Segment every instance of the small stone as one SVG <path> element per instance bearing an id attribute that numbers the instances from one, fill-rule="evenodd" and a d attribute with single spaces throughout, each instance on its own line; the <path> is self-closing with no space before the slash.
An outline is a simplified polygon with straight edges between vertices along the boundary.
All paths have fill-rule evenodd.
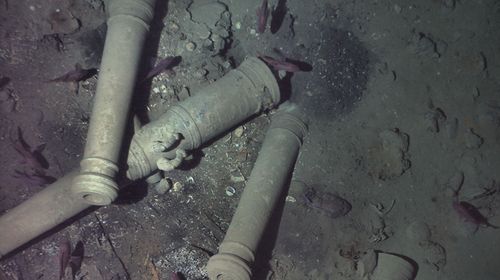
<path id="1" fill-rule="evenodd" d="M 194 51 L 196 48 L 196 44 L 193 42 L 187 42 L 185 46 L 186 50 L 190 51 Z"/>
<path id="2" fill-rule="evenodd" d="M 179 25 L 174 22 L 170 22 L 170 24 L 168 26 L 168 30 L 173 33 L 175 33 L 180 29 Z"/>
<path id="3" fill-rule="evenodd" d="M 415 221 L 408 226 L 406 230 L 406 233 L 409 239 L 416 242 L 420 244 L 421 243 L 429 240 L 431 236 L 431 233 L 429 228 L 427 224 L 423 222 L 419 221 Z"/>
<path id="4" fill-rule="evenodd" d="M 156 184 L 154 188 L 156 192 L 157 193 L 161 195 L 165 194 L 167 192 L 172 188 L 172 184 L 171 180 L 167 178 L 163 178 Z"/>
<path id="5" fill-rule="evenodd" d="M 226 188 L 225 191 L 226 195 L 230 197 L 234 196 L 236 192 L 236 189 L 233 187 L 230 186 Z"/>
<path id="6" fill-rule="evenodd" d="M 185 87 L 184 86 L 178 94 L 177 92 L 177 97 L 179 100 L 180 101 L 187 99 L 189 96 L 190 98 L 190 93 L 189 88 Z"/>
<path id="7" fill-rule="evenodd" d="M 177 192 L 183 191 L 182 190 L 184 186 L 181 182 L 175 182 L 173 185 L 172 191 Z"/>
<path id="8" fill-rule="evenodd" d="M 464 137 L 465 139 L 465 144 L 468 149 L 477 149 L 481 147 L 484 141 L 483 138 L 476 134 L 473 130 L 474 129 L 469 129 L 466 133 Z"/>
<path id="9" fill-rule="evenodd" d="M 474 87 L 473 90 L 472 95 L 473 101 L 475 101 L 479 98 L 480 94 L 479 88 L 478 87 Z"/>
<path id="10" fill-rule="evenodd" d="M 244 127 L 242 126 L 237 127 L 234 131 L 234 136 L 238 138 L 241 138 L 242 137 L 244 132 Z"/>
<path id="11" fill-rule="evenodd" d="M 199 68 L 198 71 L 197 69 L 193 75 L 195 78 L 199 79 L 203 78 L 208 74 L 208 70 L 207 70 L 203 68 Z"/>

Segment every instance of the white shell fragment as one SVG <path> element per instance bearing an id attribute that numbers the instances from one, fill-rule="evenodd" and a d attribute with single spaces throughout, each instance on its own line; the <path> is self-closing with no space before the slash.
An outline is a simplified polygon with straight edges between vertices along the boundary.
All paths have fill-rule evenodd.
<path id="1" fill-rule="evenodd" d="M 230 186 L 226 188 L 225 191 L 226 195 L 230 197 L 234 196 L 235 192 L 236 194 L 236 189 L 234 187 Z"/>

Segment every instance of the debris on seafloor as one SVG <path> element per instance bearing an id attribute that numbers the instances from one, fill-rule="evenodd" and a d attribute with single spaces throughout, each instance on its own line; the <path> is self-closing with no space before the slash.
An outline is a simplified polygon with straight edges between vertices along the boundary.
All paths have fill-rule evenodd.
<path id="1" fill-rule="evenodd" d="M 338 218 L 344 216 L 349 213 L 352 208 L 351 204 L 348 201 L 341 197 L 332 193 L 324 192 L 321 193 L 314 189 L 315 188 L 310 187 L 304 192 L 303 197 L 303 201 L 304 205 L 312 209 L 315 209 L 331 218 Z"/>
<path id="2" fill-rule="evenodd" d="M 182 58 L 179 56 L 170 56 L 160 59 L 159 61 L 147 74 L 141 81 L 141 83 L 142 83 L 156 76 L 161 73 L 170 69 L 176 66 L 181 62 Z"/>
<path id="3" fill-rule="evenodd" d="M 256 12 L 257 16 L 257 32 L 260 33 L 264 33 L 265 29 L 266 29 L 267 21 L 269 14 L 268 4 L 268 0 L 262 0 L 261 6 L 258 8 Z"/>
<path id="4" fill-rule="evenodd" d="M 68 72 L 63 75 L 53 79 L 46 81 L 49 82 L 77 82 L 85 80 L 93 76 L 97 73 L 97 70 L 93 68 L 89 69 L 83 69 L 79 63 L 75 64 L 75 69 Z"/>

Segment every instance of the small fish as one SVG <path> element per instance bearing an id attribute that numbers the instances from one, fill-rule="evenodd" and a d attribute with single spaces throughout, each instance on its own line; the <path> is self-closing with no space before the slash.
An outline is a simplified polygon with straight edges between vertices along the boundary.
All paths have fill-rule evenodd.
<path id="1" fill-rule="evenodd" d="M 10 138 L 12 144 L 14 148 L 22 157 L 22 163 L 26 164 L 30 168 L 32 169 L 35 174 L 46 175 L 44 170 L 48 168 L 48 163 L 41 153 L 44 149 L 46 145 L 45 143 L 38 145 L 33 151 L 29 144 L 25 141 L 20 127 L 17 127 L 17 139 Z"/>
<path id="2" fill-rule="evenodd" d="M 71 244 L 69 240 L 67 240 L 60 244 L 58 260 L 59 262 L 59 280 L 63 279 L 65 276 L 66 269 L 69 263 L 71 254 Z"/>
<path id="3" fill-rule="evenodd" d="M 491 227 L 497 229 L 500 227 L 491 224 L 485 216 L 481 214 L 479 210 L 473 205 L 465 201 L 459 201 L 457 197 L 453 202 L 453 207 L 459 216 L 463 221 L 474 225 L 478 227 L 480 226 L 487 227 Z"/>
<path id="4" fill-rule="evenodd" d="M 172 68 L 176 66 L 181 62 L 182 58 L 179 56 L 170 56 L 160 60 L 148 73 L 142 80 L 141 83 L 142 83 L 150 79 L 164 71 Z"/>
<path id="5" fill-rule="evenodd" d="M 91 77 L 97 73 L 97 70 L 93 68 L 89 69 L 83 69 L 79 63 L 75 64 L 75 69 L 70 71 L 63 75 L 59 77 L 52 79 L 46 82 L 77 82 L 85 80 Z"/>
<path id="6" fill-rule="evenodd" d="M 180 276 L 179 277 L 179 273 L 175 272 L 172 272 L 171 275 L 171 280 L 182 280 Z"/>
<path id="7" fill-rule="evenodd" d="M 257 16 L 257 31 L 258 33 L 262 33 L 265 31 L 267 23 L 267 19 L 269 15 L 268 2 L 268 0 L 263 0 L 261 5 L 257 10 L 256 12 Z"/>
<path id="8" fill-rule="evenodd" d="M 259 54 L 258 57 L 271 66 L 274 70 L 279 71 L 294 72 L 298 72 L 302 70 L 296 64 L 289 62 L 285 61 L 281 61 L 268 56 L 262 55 Z"/>
<path id="9" fill-rule="evenodd" d="M 31 173 L 25 171 L 15 170 L 15 174 L 12 176 L 15 178 L 23 180 L 25 184 L 26 183 L 31 185 L 32 184 L 39 186 L 44 186 L 52 183 L 56 181 L 56 179 L 55 178 L 44 174 L 40 174 L 36 171 L 32 171 Z"/>
<path id="10" fill-rule="evenodd" d="M 275 7 L 273 11 L 271 13 L 271 17 L 270 30 L 272 34 L 275 34 L 280 28 L 281 27 L 288 9 L 287 10 L 286 4 L 286 0 L 278 0 L 278 2 Z"/>
<path id="11" fill-rule="evenodd" d="M 9 83 L 11 79 L 8 77 L 1 77 L 0 80 L 0 90 L 4 90 L 2 89 Z"/>
<path id="12" fill-rule="evenodd" d="M 75 279 L 76 274 L 81 268 L 82 263 L 84 258 L 84 246 L 82 241 L 78 241 L 73 250 L 70 257 L 69 264 L 71 268 L 73 279 Z"/>

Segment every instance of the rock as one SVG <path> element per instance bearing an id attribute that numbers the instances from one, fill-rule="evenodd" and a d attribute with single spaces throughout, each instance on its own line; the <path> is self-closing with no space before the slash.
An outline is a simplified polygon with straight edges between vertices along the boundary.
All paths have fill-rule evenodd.
<path id="1" fill-rule="evenodd" d="M 465 134 L 464 136 L 465 144 L 468 149 L 477 149 L 481 147 L 484 141 L 483 138 L 476 134 L 473 130 L 474 129 L 469 129 Z"/>
<path id="2" fill-rule="evenodd" d="M 434 133 L 438 133 L 443 124 L 446 120 L 446 116 L 443 110 L 439 108 L 435 108 L 425 114 L 425 118 L 427 122 L 427 130 Z"/>
<path id="3" fill-rule="evenodd" d="M 368 157 L 368 173 L 377 178 L 383 180 L 391 179 L 402 175 L 406 170 L 410 168 L 411 163 L 407 157 L 407 153 L 409 148 L 409 136 L 405 133 L 401 132 L 397 129 L 382 131 L 379 135 L 379 140 L 380 144 L 369 150 Z"/>
<path id="4" fill-rule="evenodd" d="M 234 136 L 238 138 L 241 138 L 242 137 L 244 132 L 244 127 L 242 126 L 237 127 L 234 131 Z"/>
<path id="5" fill-rule="evenodd" d="M 339 196 L 335 194 L 326 192 L 319 192 L 310 186 L 303 195 L 303 204 L 307 207 L 314 209 L 332 218 L 336 218 L 344 216 L 349 213 L 352 208 L 351 204 L 346 200 Z"/>
<path id="6" fill-rule="evenodd" d="M 414 47 L 413 47 L 416 54 L 428 56 L 438 58 L 442 56 L 446 50 L 448 45 L 445 41 L 438 39 L 433 39 L 431 35 L 420 32 L 414 34 L 414 36 L 412 40 Z"/>
<path id="7" fill-rule="evenodd" d="M 172 191 L 177 192 L 181 192 L 184 187 L 184 185 L 180 182 L 175 182 L 173 185 Z"/>
<path id="8" fill-rule="evenodd" d="M 166 193 L 172 188 L 172 184 L 171 180 L 167 178 L 163 178 L 156 184 L 154 188 L 156 192 L 157 193 L 161 195 Z"/>
<path id="9" fill-rule="evenodd" d="M 419 221 L 415 221 L 408 226 L 406 230 L 406 233 L 409 239 L 416 242 L 420 244 L 425 242 L 429 240 L 431 237 L 431 232 L 427 224 L 423 222 Z"/>
<path id="10" fill-rule="evenodd" d="M 74 17 L 72 13 L 66 8 L 57 8 L 49 14 L 48 19 L 49 25 L 50 23 L 51 34 L 70 34 L 76 32 L 80 27 L 80 23 L 78 19 Z"/>
<path id="11" fill-rule="evenodd" d="M 431 265 L 434 269 L 438 271 L 440 270 L 446 265 L 447 259 L 446 255 L 446 251 L 443 246 L 436 242 L 431 241 L 427 241 L 423 243 L 422 242 L 421 246 L 424 251 L 424 263 Z"/>
<path id="12" fill-rule="evenodd" d="M 178 32 L 180 28 L 178 24 L 172 21 L 170 22 L 169 22 L 167 26 L 167 30 L 172 33 L 176 33 Z"/>
<path id="13" fill-rule="evenodd" d="M 196 44 L 193 42 L 188 42 L 188 44 L 187 42 L 185 46 L 186 50 L 187 50 L 191 52 L 195 50 L 196 48 Z"/>

